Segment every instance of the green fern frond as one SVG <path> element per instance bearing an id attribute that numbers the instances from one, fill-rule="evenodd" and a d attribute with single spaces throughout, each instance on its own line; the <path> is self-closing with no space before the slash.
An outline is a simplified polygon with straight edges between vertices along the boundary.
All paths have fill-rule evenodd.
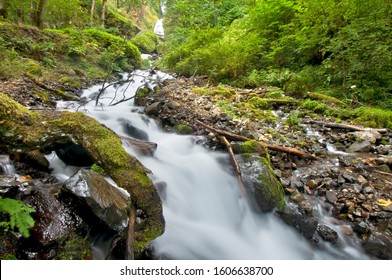
<path id="1" fill-rule="evenodd" d="M 0 228 L 3 228 L 5 232 L 11 230 L 15 230 L 15 228 L 25 237 L 29 237 L 30 234 L 28 230 L 34 226 L 34 219 L 29 215 L 35 211 L 32 207 L 18 200 L 0 197 L 0 213 L 4 214 L 8 219 L 8 221 L 0 221 Z"/>

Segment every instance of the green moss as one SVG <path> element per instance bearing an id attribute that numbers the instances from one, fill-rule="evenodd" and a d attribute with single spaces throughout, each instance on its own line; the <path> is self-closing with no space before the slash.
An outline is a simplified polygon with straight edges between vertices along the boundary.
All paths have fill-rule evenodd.
<path id="1" fill-rule="evenodd" d="M 1 256 L 0 255 L 0 260 L 17 260 L 16 256 L 13 254 L 7 253 L 5 254 Z"/>
<path id="2" fill-rule="evenodd" d="M 245 154 L 249 153 L 250 154 L 252 153 L 267 154 L 267 149 L 264 145 L 259 142 L 255 140 L 249 140 L 251 141 L 247 141 L 243 142 L 240 148 L 240 153 L 244 153 Z"/>
<path id="3" fill-rule="evenodd" d="M 207 95 L 209 92 L 207 87 L 194 87 L 196 88 L 192 88 L 191 91 L 197 94 L 202 95 Z"/>
<path id="4" fill-rule="evenodd" d="M 67 85 L 77 88 L 81 87 L 80 83 L 74 79 L 73 79 L 69 77 L 65 76 L 61 78 L 60 77 L 59 82 L 60 82 L 66 85 Z"/>
<path id="5" fill-rule="evenodd" d="M 355 117 L 354 121 L 360 124 L 371 127 L 375 128 L 375 127 L 392 129 L 392 111 L 391 111 L 384 109 L 373 108 L 365 107 L 360 107 L 358 108 L 353 110 L 352 112 L 354 119 Z"/>
<path id="6" fill-rule="evenodd" d="M 91 167 L 91 171 L 92 170 L 100 174 L 105 174 L 105 170 L 101 167 L 98 165 L 94 163 Z"/>
<path id="7" fill-rule="evenodd" d="M 106 17 L 105 26 L 110 29 L 113 33 L 115 33 L 120 36 L 120 35 L 125 36 L 129 39 L 135 36 L 140 30 L 140 28 L 132 22 L 132 20 L 128 17 L 124 16 L 118 12 L 112 9 L 108 9 Z"/>
<path id="8" fill-rule="evenodd" d="M 290 113 L 287 117 L 283 122 L 283 124 L 287 125 L 291 127 L 298 127 L 301 121 L 300 120 L 300 116 L 299 111 L 296 110 L 291 112 Z"/>
<path id="9" fill-rule="evenodd" d="M 173 128 L 176 133 L 182 135 L 188 135 L 192 133 L 193 131 L 193 129 L 189 126 L 182 124 L 178 124 L 173 127 L 175 128 Z"/>
<path id="10" fill-rule="evenodd" d="M 277 208 L 281 209 L 285 206 L 284 191 L 283 187 L 277 179 L 274 173 L 269 160 L 268 157 L 260 157 L 260 161 L 265 167 L 261 175 L 260 174 L 260 179 L 265 182 L 264 187 L 261 193 L 264 200 L 270 200 L 275 204 Z"/>
<path id="11" fill-rule="evenodd" d="M 158 38 L 156 34 L 150 30 L 138 34 L 132 39 L 131 40 L 132 43 L 138 47 L 141 52 L 146 53 L 153 53 L 157 51 Z"/>
<path id="12" fill-rule="evenodd" d="M 310 110 L 316 113 L 324 113 L 326 110 L 327 112 L 328 107 L 326 104 L 321 102 L 309 99 L 306 99 L 306 100 L 302 102 L 301 107 L 302 108 Z"/>
<path id="13" fill-rule="evenodd" d="M 322 101 L 328 104 L 332 105 L 343 106 L 344 104 L 345 103 L 335 97 L 320 93 L 313 92 L 309 92 L 307 95 L 310 99 Z"/>
<path id="14" fill-rule="evenodd" d="M 58 249 L 58 254 L 55 259 L 62 260 L 82 260 L 91 259 L 92 254 L 91 249 L 91 245 L 87 238 L 82 237 L 78 235 L 74 234 L 68 239 L 64 241 L 60 245 Z"/>

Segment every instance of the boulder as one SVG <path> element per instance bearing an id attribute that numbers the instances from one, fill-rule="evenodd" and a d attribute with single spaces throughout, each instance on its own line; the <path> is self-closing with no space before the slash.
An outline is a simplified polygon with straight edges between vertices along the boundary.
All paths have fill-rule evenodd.
<path id="1" fill-rule="evenodd" d="M 69 208 L 63 204 L 45 188 L 35 187 L 30 194 L 23 202 L 30 204 L 35 210 L 34 216 L 35 218 L 35 225 L 30 231 L 33 238 L 39 242 L 43 246 L 47 246 L 52 244 L 61 239 L 67 238 L 82 228 L 84 224 L 81 218 Z"/>
<path id="2" fill-rule="evenodd" d="M 308 215 L 297 210 L 297 206 L 292 204 L 288 204 L 282 211 L 277 212 L 278 216 L 288 225 L 293 227 L 307 239 L 311 240 L 316 231 L 318 224 L 318 219 L 312 215 Z"/>
<path id="3" fill-rule="evenodd" d="M 363 141 L 357 141 L 352 144 L 347 150 L 347 151 L 351 153 L 360 152 L 367 153 L 365 152 L 370 152 L 372 149 L 372 145 L 369 141 L 365 140 Z"/>
<path id="4" fill-rule="evenodd" d="M 272 167 L 267 159 L 256 154 L 241 154 L 236 156 L 239 165 L 242 173 L 242 178 L 245 186 L 248 192 L 257 205 L 260 210 L 264 212 L 269 212 L 276 208 L 280 209 L 284 207 L 285 203 L 284 196 L 284 190 L 282 186 L 275 176 Z"/>
<path id="5" fill-rule="evenodd" d="M 149 138 L 148 134 L 144 131 L 134 126 L 130 121 L 123 119 L 121 119 L 120 122 L 122 122 L 124 131 L 127 135 L 133 138 L 140 140 L 148 141 L 149 139 Z"/>
<path id="6" fill-rule="evenodd" d="M 108 227 L 121 233 L 126 230 L 128 223 L 128 213 L 127 209 L 129 200 L 129 196 L 123 191 L 107 182 L 103 176 L 91 170 L 81 169 L 73 176 L 63 183 L 61 196 L 70 196 L 74 200 L 79 202 L 80 206 L 78 213 L 84 218 L 82 213 L 86 211 L 93 214 L 97 218 L 108 226 Z"/>
<path id="7" fill-rule="evenodd" d="M 381 259 L 385 259 L 389 260 L 392 259 L 392 237 L 390 234 L 378 232 L 373 232 L 367 240 L 363 245 L 363 247 L 367 253 Z"/>

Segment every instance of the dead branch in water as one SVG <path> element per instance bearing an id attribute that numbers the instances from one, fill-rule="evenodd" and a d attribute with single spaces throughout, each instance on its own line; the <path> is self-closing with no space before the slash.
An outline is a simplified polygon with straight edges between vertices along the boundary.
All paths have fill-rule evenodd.
<path id="1" fill-rule="evenodd" d="M 271 150 L 285 153 L 301 157 L 306 159 L 310 159 L 314 160 L 318 158 L 310 154 L 297 149 L 269 143 L 263 142 L 261 143 L 267 147 L 267 148 Z M 253 139 L 233 133 L 215 128 L 204 123 L 196 119 L 196 123 L 201 125 L 207 129 L 219 135 L 222 135 L 234 140 L 245 141 L 249 141 Z"/>

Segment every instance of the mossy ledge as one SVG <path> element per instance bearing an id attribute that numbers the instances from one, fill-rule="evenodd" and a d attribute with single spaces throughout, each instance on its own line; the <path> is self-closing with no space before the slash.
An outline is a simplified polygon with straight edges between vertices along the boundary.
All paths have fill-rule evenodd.
<path id="1" fill-rule="evenodd" d="M 10 151 L 27 151 L 39 148 L 53 148 L 60 144 L 72 142 L 85 148 L 97 165 L 101 166 L 112 179 L 121 187 L 127 190 L 131 195 L 132 203 L 138 208 L 144 210 L 148 217 L 144 225 L 139 225 L 135 237 L 135 248 L 143 248 L 145 244 L 162 234 L 164 230 L 164 221 L 162 211 L 162 203 L 151 180 L 148 176 L 148 170 L 135 158 L 123 149 L 121 139 L 113 132 L 107 129 L 94 119 L 79 112 L 39 111 L 30 111 L 3 93 L 0 93 L 0 146 Z M 136 255 L 141 252 L 135 252 Z"/>

